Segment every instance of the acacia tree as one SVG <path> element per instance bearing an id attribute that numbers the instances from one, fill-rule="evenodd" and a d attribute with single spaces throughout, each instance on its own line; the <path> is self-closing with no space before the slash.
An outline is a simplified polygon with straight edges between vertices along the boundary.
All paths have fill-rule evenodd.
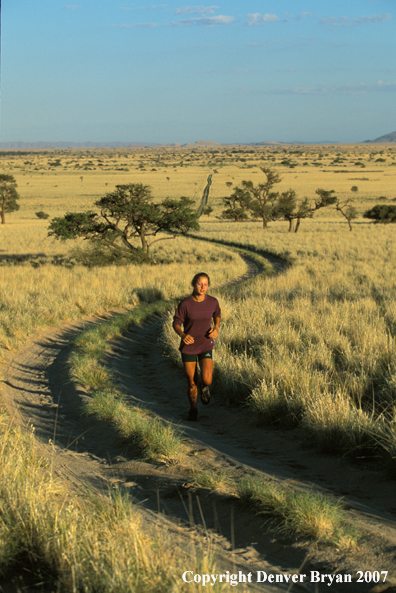
<path id="1" fill-rule="evenodd" d="M 17 201 L 20 197 L 16 189 L 17 185 L 15 179 L 12 175 L 6 174 L 0 174 L 0 191 L 1 213 L 1 218 L 2 224 L 5 224 L 5 213 L 19 210 L 20 206 Z"/>
<path id="2" fill-rule="evenodd" d="M 66 213 L 64 217 L 53 218 L 49 227 L 48 235 L 62 240 L 75 239 L 79 237 L 104 246 L 116 253 L 135 253 L 139 250 L 133 243 L 134 238 L 140 239 L 142 251 L 148 256 L 150 246 L 157 242 L 172 238 L 179 234 L 184 234 L 189 230 L 199 230 L 199 225 L 197 220 L 198 216 L 192 208 L 193 201 L 183 196 L 180 200 L 168 198 L 157 204 L 152 202 L 151 188 L 142 184 L 117 185 L 115 190 L 96 201 L 95 205 L 99 208 L 99 213 L 92 211 Z M 147 237 L 156 235 L 161 231 L 168 231 L 173 233 L 173 237 L 168 236 L 155 239 L 149 243 Z"/>
<path id="3" fill-rule="evenodd" d="M 357 218 L 358 215 L 355 207 L 352 203 L 352 200 L 349 198 L 343 201 L 337 201 L 335 206 L 336 210 L 340 212 L 346 219 L 348 223 L 350 232 L 352 230 L 351 221 Z"/>
<path id="4" fill-rule="evenodd" d="M 303 206 L 301 210 L 301 215 L 297 219 L 295 231 L 297 233 L 299 229 L 301 221 L 304 218 L 312 217 L 315 211 L 331 205 L 335 204 L 337 200 L 337 196 L 334 196 L 335 190 L 326 190 L 319 188 L 315 192 L 318 197 L 314 199 L 313 205 L 312 205 L 306 197 L 303 202 Z"/>
<path id="5" fill-rule="evenodd" d="M 309 203 L 309 199 L 305 197 L 302 201 L 298 202 L 295 190 L 290 189 L 280 194 L 274 210 L 274 213 L 277 218 L 283 218 L 289 222 L 288 232 L 298 231 L 300 224 L 301 218 L 311 218 L 313 215 L 313 210 Z M 296 228 L 293 230 L 293 225 L 295 220 L 297 221 Z"/>
<path id="6" fill-rule="evenodd" d="M 332 195 L 335 190 L 329 190 L 317 189 L 315 193 L 319 196 L 312 202 L 306 197 L 298 202 L 295 190 L 290 189 L 280 195 L 274 207 L 273 214 L 274 218 L 283 218 L 289 222 L 289 227 L 288 231 L 292 233 L 294 221 L 297 221 L 293 232 L 297 233 L 300 227 L 301 220 L 307 218 L 312 218 L 316 210 L 332 205 L 336 202 L 337 197 Z"/>
<path id="7" fill-rule="evenodd" d="M 237 222 L 248 219 L 247 210 L 249 209 L 251 201 L 251 196 L 249 192 L 245 188 L 235 187 L 233 193 L 228 197 L 222 198 L 223 204 L 227 207 L 222 213 L 222 218 L 234 220 L 234 222 Z"/>
<path id="8" fill-rule="evenodd" d="M 252 200 L 249 207 L 254 218 L 261 218 L 263 222 L 263 229 L 268 228 L 268 221 L 273 218 L 275 201 L 278 199 L 279 193 L 277 192 L 273 192 L 272 189 L 275 185 L 281 181 L 281 178 L 277 172 L 270 168 L 266 167 L 261 167 L 262 172 L 267 176 L 265 181 L 255 186 L 252 181 L 242 181 L 242 187 L 251 194 Z"/>

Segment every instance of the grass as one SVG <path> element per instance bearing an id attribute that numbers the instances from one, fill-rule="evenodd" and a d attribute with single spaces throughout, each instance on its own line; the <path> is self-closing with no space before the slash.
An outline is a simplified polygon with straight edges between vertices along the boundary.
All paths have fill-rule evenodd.
<path id="1" fill-rule="evenodd" d="M 229 182 L 238 186 L 243 179 L 259 180 L 261 174 L 260 166 L 270 166 L 278 169 L 283 179 L 278 188 L 283 192 L 292 186 L 300 196 L 312 196 L 318 187 L 332 188 L 342 198 L 354 196 L 359 207 L 363 203 L 365 210 L 375 197 L 385 196 L 388 201 L 394 199 L 394 170 L 396 151 L 392 145 L 359 145 L 298 146 L 226 147 L 205 148 L 105 149 L 31 151 L 30 155 L 8 154 L 0 153 L 0 163 L 5 171 L 15 175 L 24 205 L 23 211 L 12 215 L 12 219 L 35 219 L 35 212 L 42 209 L 54 217 L 68 210 L 90 208 L 95 200 L 119 183 L 142 182 L 151 186 L 157 198 L 188 196 L 196 200 L 198 206 L 209 174 L 213 174 L 209 202 L 215 209 L 213 217 L 219 215 L 221 197 L 229 192 L 224 183 Z M 48 164 L 60 159 L 61 165 L 55 167 Z M 359 189 L 355 194 L 350 191 L 353 185 Z M 290 167 L 287 160 L 296 166 Z M 384 162 L 376 161 L 384 157 Z"/>
<path id="2" fill-rule="evenodd" d="M 300 425 L 321 451 L 346 453 L 353 455 L 381 453 L 391 466 L 395 466 L 396 432 L 395 348 L 396 328 L 396 275 L 393 263 L 396 256 L 394 229 L 390 226 L 356 225 L 352 234 L 334 222 L 305 221 L 300 234 L 288 234 L 281 223 L 273 223 L 265 233 L 258 223 L 239 223 L 236 234 L 234 224 L 208 223 L 202 234 L 209 238 L 217 236 L 221 239 L 251 246 L 256 250 L 268 250 L 295 263 L 284 272 L 268 281 L 260 277 L 251 281 L 248 287 L 230 287 L 219 296 L 223 313 L 221 329 L 216 345 L 216 391 L 222 394 L 227 402 L 247 404 L 252 413 L 263 425 L 275 422 L 291 426 Z M 168 319 L 164 325 L 164 338 L 170 350 L 176 354 L 177 341 L 171 332 Z"/>
<path id="3" fill-rule="evenodd" d="M 395 468 L 396 451 L 395 368 L 396 298 L 394 228 L 367 225 L 360 216 L 349 233 L 346 222 L 335 211 L 323 210 L 311 221 L 303 221 L 299 234 L 287 234 L 285 222 L 273 223 L 265 234 L 258 223 L 219 223 L 227 182 L 238 186 L 244 178 L 259 182 L 261 165 L 276 167 L 283 179 L 277 190 L 295 189 L 300 196 L 313 196 L 317 187 L 332 188 L 343 199 L 351 196 L 351 185 L 359 188 L 353 195 L 359 214 L 380 201 L 393 203 L 396 148 L 383 145 L 335 146 L 296 146 L 286 147 L 171 149 L 32 151 L 30 156 L 0 152 L 1 169 L 16 176 L 22 209 L 6 216 L 7 224 L 0 227 L 0 348 L 15 349 L 38 329 L 87 315 L 101 315 L 105 310 L 139 308 L 139 304 L 162 298 L 169 300 L 186 291 L 188 280 L 202 267 L 221 284 L 244 272 L 247 266 L 227 249 L 182 238 L 159 244 L 154 253 L 160 266 L 88 268 L 76 264 L 65 245 L 46 237 L 48 222 L 38 220 L 34 212 L 43 210 L 56 217 L 70 210 L 90 209 L 94 201 L 120 183 L 142 182 L 151 186 L 156 198 L 190 196 L 198 205 L 209 174 L 213 174 L 208 203 L 214 208 L 212 217 L 203 217 L 201 235 L 275 253 L 293 264 L 288 271 L 267 281 L 259 279 L 221 293 L 223 320 L 216 350 L 217 389 L 231 402 L 247 403 L 262 424 L 277 422 L 302 426 L 319 449 L 330 452 L 383 452 Z M 171 562 L 183 552 L 170 555 L 164 534 L 157 534 L 153 540 L 142 534 L 135 513 L 118 494 L 109 507 L 109 499 L 71 501 L 33 447 L 33 434 L 3 426 L 0 517 L 3 574 L 27 559 L 49 579 L 58 577 L 66 590 L 171 590 L 178 586 L 171 578 L 179 569 Z M 111 379 L 97 362 L 104 353 L 102 337 L 91 335 L 85 346 L 94 363 L 83 360 L 78 370 L 93 389 L 99 370 L 102 400 L 97 399 L 97 413 L 109 418 L 126 417 L 123 398 L 112 390 Z M 171 349 L 175 347 L 176 335 L 165 336 Z M 54 168 L 48 161 L 60 158 L 62 166 Z M 313 502 L 300 502 L 301 508 L 314 508 Z M 195 556 L 197 564 L 206 562 L 206 551 L 200 559 Z M 141 439 L 138 448 L 150 457 Z M 285 158 L 293 162 L 293 168 L 283 163 Z M 290 515 L 282 520 L 292 526 Z M 208 476 L 196 478 L 208 483 Z M 103 336 L 106 342 L 113 329 Z"/>
<path id="4" fill-rule="evenodd" d="M 149 536 L 143 527 L 139 511 L 120 490 L 97 496 L 88 492 L 78 498 L 69 492 L 60 480 L 53 477 L 52 466 L 40 455 L 33 432 L 12 426 L 3 413 L 0 419 L 0 450 L 3 461 L 0 468 L 0 486 L 1 512 L 0 516 L 1 552 L 0 573 L 4 578 L 20 569 L 31 579 L 46 585 L 55 583 L 63 590 L 127 591 L 138 590 L 147 593 L 158 591 L 174 591 L 186 566 L 197 573 L 213 573 L 216 569 L 214 563 L 214 551 L 210 543 L 201 548 L 192 542 L 188 550 L 185 543 L 174 538 L 170 541 L 159 525 Z M 296 497 L 282 488 L 268 492 L 268 487 L 263 488 L 263 483 L 251 480 L 240 484 L 239 494 L 243 500 L 283 517 L 289 530 L 343 547 L 352 546 L 357 536 L 345 529 L 345 521 L 339 507 L 311 498 Z M 312 508 L 318 516 L 314 520 Z"/>
<path id="5" fill-rule="evenodd" d="M 120 436 L 136 447 L 143 459 L 150 460 L 156 460 L 164 458 L 175 459 L 179 456 L 182 446 L 181 435 L 176 429 L 160 420 L 155 414 L 137 406 L 132 405 L 119 390 L 114 387 L 111 372 L 104 367 L 102 360 L 105 351 L 108 346 L 108 342 L 135 324 L 139 324 L 149 316 L 169 308 L 170 302 L 161 301 L 137 308 L 123 315 L 119 315 L 114 318 L 84 332 L 75 341 L 75 349 L 70 358 L 71 377 L 90 392 L 90 401 L 83 406 L 86 413 L 102 421 L 110 422 L 114 427 Z"/>
<path id="6" fill-rule="evenodd" d="M 103 366 L 102 359 L 110 341 L 127 330 L 133 325 L 139 324 L 151 315 L 165 312 L 175 308 L 176 302 L 163 301 L 163 293 L 155 287 L 148 287 L 137 290 L 143 304 L 127 313 L 115 317 L 81 333 L 75 341 L 75 349 L 70 358 L 71 376 L 81 385 L 90 391 L 91 401 L 83 407 L 87 413 L 94 416 L 98 419 L 111 422 L 118 432 L 122 436 L 138 447 L 143 457 L 152 460 L 164 457 L 169 458 L 176 458 L 180 453 L 182 444 L 180 437 L 175 429 L 159 420 L 155 415 L 128 403 L 122 393 L 114 387 L 110 371 Z M 265 262 L 262 257 L 255 255 L 256 259 Z"/>
<path id="7" fill-rule="evenodd" d="M 152 302 L 160 298 L 171 299 L 188 290 L 188 279 L 193 277 L 198 267 L 215 276 L 218 283 L 225 282 L 246 271 L 246 263 L 230 249 L 219 250 L 212 246 L 203 248 L 191 239 L 178 238 L 162 248 L 161 257 L 166 260 L 177 259 L 172 263 L 163 263 L 159 265 L 146 265 L 107 266 L 103 268 L 89 268 L 79 265 L 66 266 L 54 263 L 53 258 L 62 253 L 51 251 L 52 247 L 46 243 L 41 232 L 36 234 L 31 230 L 31 245 L 28 232 L 15 226 L 0 230 L 11 260 L 6 259 L 6 254 L 0 254 L 0 284 L 0 348 L 13 350 L 37 329 L 84 316 L 101 314 L 105 311 L 135 307 L 141 302 Z M 38 254 L 41 247 L 49 250 L 42 257 L 43 263 L 33 267 L 29 261 L 19 261 L 18 249 Z M 66 246 L 62 245 L 63 257 L 67 256 Z M 40 247 L 41 237 L 44 243 Z"/>
<path id="8" fill-rule="evenodd" d="M 243 504 L 250 506 L 262 513 L 282 520 L 280 530 L 311 539 L 319 542 L 333 545 L 340 549 L 348 549 L 357 545 L 359 535 L 347 519 L 340 502 L 332 502 L 322 495 L 309 492 L 296 491 L 272 480 L 255 477 L 249 477 L 240 481 L 237 486 L 238 494 Z"/>
<path id="9" fill-rule="evenodd" d="M 179 457 L 182 447 L 181 434 L 169 424 L 165 424 L 159 417 L 141 408 L 133 406 L 124 399 L 119 391 L 110 388 L 92 392 L 90 401 L 84 407 L 86 413 L 100 420 L 111 423 L 115 428 L 118 434 L 138 449 L 142 458 L 146 460 L 175 459 Z"/>
<path id="10" fill-rule="evenodd" d="M 85 411 L 102 421 L 111 422 L 119 434 L 137 447 L 143 457 L 149 460 L 155 460 L 161 458 L 177 458 L 182 452 L 183 443 L 171 425 L 166 425 L 157 417 L 150 412 L 129 404 L 121 393 L 112 386 L 110 374 L 100 362 L 109 341 L 135 323 L 160 308 L 168 310 L 169 304 L 161 301 L 154 305 L 142 307 L 128 314 L 120 316 L 97 327 L 83 332 L 77 339 L 75 343 L 77 349 L 71 357 L 71 370 L 73 378 L 79 381 L 82 385 L 91 389 L 91 399 L 85 406 Z M 253 478 L 237 482 L 222 471 L 204 470 L 196 470 L 192 468 L 190 472 L 192 480 L 197 486 L 216 490 L 223 486 L 234 488 L 243 502 L 251 504 L 282 519 L 283 529 L 314 540 L 329 543 L 339 548 L 356 546 L 357 536 L 346 522 L 340 503 L 332 503 L 325 498 L 311 493 L 296 493 L 286 486 L 258 478 Z M 87 370 L 86 376 L 80 371 L 79 360 Z M 97 369 L 97 378 L 92 379 L 92 368 Z M 98 383 L 101 390 L 95 390 Z"/>
<path id="11" fill-rule="evenodd" d="M 69 492 L 59 479 L 54 479 L 51 465 L 40 455 L 33 431 L 27 431 L 11 425 L 9 420 L 3 413 L 0 418 L 0 451 L 3 459 L 0 468 L 0 573 L 4 579 L 20 571 L 33 585 L 57 586 L 59 590 L 72 591 L 123 592 L 138 591 L 144 593 L 159 591 L 174 591 L 179 587 L 181 576 L 188 564 L 190 570 L 212 573 L 215 569 L 213 548 L 210 543 L 201 547 L 191 541 L 189 546 L 173 537 L 170 543 L 168 533 L 159 526 L 149 535 L 144 527 L 137 507 L 119 490 L 100 495 L 87 492 L 78 498 Z"/>
<path id="12" fill-rule="evenodd" d="M 217 490 L 223 486 L 230 483 L 230 479 L 227 473 L 221 470 L 217 471 L 209 470 L 196 470 L 192 469 L 191 476 L 195 485 L 213 490 Z"/>

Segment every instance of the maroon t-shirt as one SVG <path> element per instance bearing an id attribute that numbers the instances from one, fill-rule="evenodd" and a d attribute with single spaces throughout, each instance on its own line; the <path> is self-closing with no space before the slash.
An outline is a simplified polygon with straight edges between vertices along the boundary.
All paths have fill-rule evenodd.
<path id="1" fill-rule="evenodd" d="M 208 333 L 211 328 L 211 323 L 216 317 L 221 318 L 221 311 L 217 299 L 206 294 L 204 301 L 198 302 L 194 300 L 191 296 L 180 302 L 176 310 L 173 322 L 173 328 L 176 325 L 183 326 L 184 333 L 191 335 L 194 339 L 194 343 L 187 345 L 182 340 L 179 349 L 183 354 L 199 354 L 209 350 L 213 350 L 213 338 L 208 337 Z"/>

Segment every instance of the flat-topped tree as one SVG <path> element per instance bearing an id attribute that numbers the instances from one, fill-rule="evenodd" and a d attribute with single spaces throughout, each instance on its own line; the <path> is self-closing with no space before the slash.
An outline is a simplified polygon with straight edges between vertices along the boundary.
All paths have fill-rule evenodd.
<path id="1" fill-rule="evenodd" d="M 6 174 L 0 174 L 0 192 L 1 214 L 1 220 L 2 224 L 5 224 L 5 213 L 11 212 L 19 210 L 20 206 L 17 201 L 20 197 L 16 189 L 17 185 L 15 179 L 12 175 Z"/>
<path id="2" fill-rule="evenodd" d="M 49 226 L 49 235 L 61 240 L 75 239 L 79 237 L 94 243 L 98 243 L 118 254 L 135 253 L 139 250 L 133 243 L 134 238 L 140 239 L 142 251 L 148 256 L 150 246 L 159 241 L 173 238 L 178 234 L 184 234 L 191 230 L 199 230 L 197 214 L 192 208 L 193 200 L 183 197 L 179 200 L 168 198 L 159 203 L 153 203 L 150 186 L 139 184 L 118 185 L 114 191 L 107 194 L 95 202 L 100 212 L 89 211 L 68 213 L 62 217 L 54 218 Z M 173 236 L 162 237 L 148 242 L 148 237 L 157 235 L 161 231 L 169 231 Z"/>

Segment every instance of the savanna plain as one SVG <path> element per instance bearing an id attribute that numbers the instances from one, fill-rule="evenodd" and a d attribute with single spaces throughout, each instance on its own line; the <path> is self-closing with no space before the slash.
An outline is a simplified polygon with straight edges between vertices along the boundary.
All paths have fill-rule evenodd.
<path id="1" fill-rule="evenodd" d="M 156 148 L 0 151 L 1 172 L 15 176 L 21 209 L 6 214 L 6 224 L 0 226 L 0 354 L 3 370 L 1 432 L 0 535 L 0 571 L 4 586 L 47 591 L 150 591 L 206 590 L 202 582 L 185 583 L 181 576 L 187 569 L 195 574 L 225 574 L 270 562 L 266 572 L 298 572 L 301 558 L 321 573 L 354 575 L 344 590 L 361 591 L 395 586 L 396 540 L 392 494 L 377 500 L 375 484 L 385 493 L 392 492 L 396 475 L 396 245 L 394 224 L 374 224 L 362 215 L 376 204 L 396 205 L 396 149 L 391 145 L 271 145 L 253 146 L 209 146 Z M 149 465 L 186 495 L 184 523 L 173 531 L 161 520 L 150 523 L 141 508 L 151 495 L 142 485 L 131 489 L 127 477 L 107 480 L 107 488 L 93 488 L 79 475 L 80 488 L 71 488 L 55 457 L 70 449 L 38 436 L 33 419 L 7 395 L 7 378 L 47 332 L 64 332 L 69 326 L 75 332 L 63 350 L 69 351 L 62 390 L 82 388 L 81 409 L 99 441 L 111 430 L 124 463 Z M 156 243 L 150 251 L 151 261 L 140 264 L 88 265 L 83 256 L 87 241 L 62 242 L 47 234 L 50 220 L 67 212 L 95 209 L 95 201 L 121 184 L 140 183 L 151 187 L 154 200 L 188 197 L 199 207 L 205 194 L 212 210 L 199 217 L 200 230 Z M 213 399 L 196 433 L 184 423 L 187 401 L 178 354 L 178 339 L 170 327 L 175 303 L 190 290 L 189 281 L 199 270 L 208 273 L 222 308 L 221 332 L 216 342 Z M 281 178 L 272 191 L 295 190 L 298 199 L 314 203 L 317 189 L 333 190 L 339 201 L 356 209 L 351 225 L 333 205 L 313 212 L 313 217 L 302 218 L 298 232 L 290 232 L 287 220 L 270 220 L 265 230 L 259 218 L 234 222 L 223 217 L 226 199 L 245 179 L 259 185 L 266 179 L 262 167 L 274 170 Z M 153 361 L 139 363 L 139 353 L 129 354 L 128 370 L 151 395 L 162 383 L 171 395 L 135 398 L 117 383 L 115 343 L 135 330 L 140 349 L 152 343 Z M 305 471 L 281 477 L 259 465 L 266 453 L 251 448 L 237 467 L 224 459 L 249 433 L 272 452 L 276 467 L 276 448 L 296 449 Z M 200 500 L 211 506 L 214 498 L 230 517 L 229 536 L 218 537 Z M 245 524 L 243 552 L 236 561 L 235 533 L 238 514 Z M 258 525 L 269 546 L 255 549 Z M 198 526 L 193 524 L 192 497 L 199 508 Z M 306 585 L 306 590 L 328 590 L 327 583 Z M 356 476 L 355 491 L 340 475 Z M 173 397 L 181 411 L 164 409 Z M 231 584 L 225 580 L 212 590 L 228 590 Z M 167 515 L 179 515 L 169 502 Z M 84 455 L 84 443 L 80 438 L 77 452 Z M 205 431 L 214 439 L 204 447 Z M 37 211 L 50 215 L 47 220 L 38 218 Z M 50 422 L 62 423 L 61 413 Z M 157 516 L 162 515 L 158 493 Z M 250 590 L 242 582 L 237 589 Z M 359 569 L 365 576 L 357 582 Z"/>

